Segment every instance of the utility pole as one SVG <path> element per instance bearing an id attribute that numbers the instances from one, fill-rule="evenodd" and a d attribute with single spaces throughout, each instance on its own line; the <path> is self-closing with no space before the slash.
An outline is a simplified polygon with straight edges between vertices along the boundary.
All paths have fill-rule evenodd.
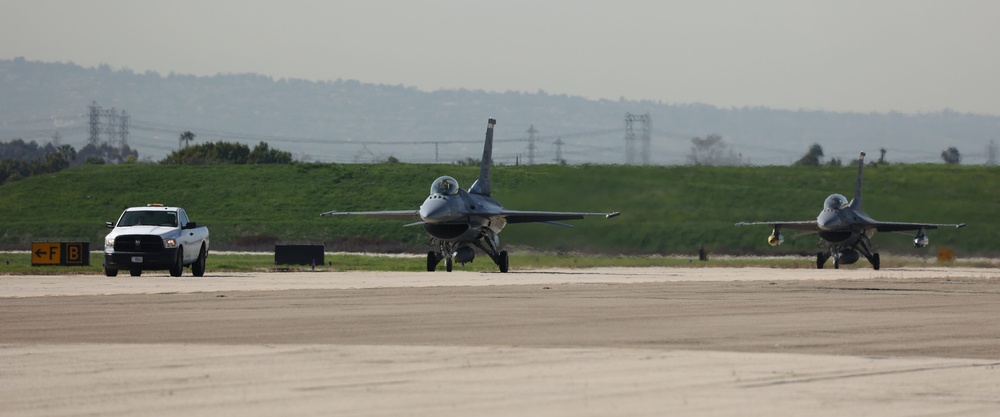
<path id="1" fill-rule="evenodd" d="M 561 137 L 557 137 L 557 139 L 554 143 L 556 146 L 556 154 L 555 161 L 558 163 L 563 163 L 564 161 L 562 157 L 562 146 L 565 142 L 561 140 Z"/>

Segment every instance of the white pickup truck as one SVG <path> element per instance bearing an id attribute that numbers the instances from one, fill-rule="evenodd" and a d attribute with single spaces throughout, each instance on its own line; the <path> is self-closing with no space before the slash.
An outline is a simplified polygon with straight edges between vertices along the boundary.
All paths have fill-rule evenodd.
<path id="1" fill-rule="evenodd" d="M 126 209 L 116 223 L 106 222 L 106 226 L 113 229 L 105 238 L 105 260 L 103 268 L 106 276 L 116 276 L 119 270 L 128 270 L 132 276 L 140 276 L 143 270 L 169 270 L 171 276 L 181 276 L 184 266 L 190 266 L 194 276 L 204 276 L 209 247 L 209 232 L 207 228 L 190 221 L 184 209 L 177 207 L 166 207 L 161 204 L 151 204 L 144 207 L 134 207 Z"/>

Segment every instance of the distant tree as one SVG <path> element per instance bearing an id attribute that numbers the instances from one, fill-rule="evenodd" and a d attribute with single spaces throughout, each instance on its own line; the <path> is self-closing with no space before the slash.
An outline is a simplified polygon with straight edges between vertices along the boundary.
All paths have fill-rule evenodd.
<path id="1" fill-rule="evenodd" d="M 220 141 L 221 142 L 209 142 L 185 147 L 173 152 L 159 163 L 164 164 L 193 165 L 216 164 L 223 164 L 227 163 L 236 164 L 246 164 L 250 153 L 250 149 L 247 145 L 236 143 Z"/>
<path id="2" fill-rule="evenodd" d="M 282 151 L 275 149 L 271 149 L 266 142 L 261 141 L 250 153 L 247 162 L 251 164 L 286 164 L 292 162 L 292 156 L 290 152 Z"/>
<path id="3" fill-rule="evenodd" d="M 374 152 L 369 149 L 367 145 L 362 145 L 360 150 L 356 152 L 353 159 L 355 163 L 381 163 L 385 162 L 387 158 L 383 155 L 378 155 Z"/>
<path id="4" fill-rule="evenodd" d="M 727 145 L 721 135 L 715 134 L 710 134 L 704 138 L 696 137 L 691 139 L 692 144 L 691 151 L 687 158 L 688 163 L 692 165 L 707 165 L 712 166 L 735 165 L 739 165 L 743 164 L 742 157 L 734 152 L 728 144 Z"/>
<path id="5" fill-rule="evenodd" d="M 950 147 L 941 153 L 941 157 L 944 162 L 948 164 L 960 164 L 961 158 L 959 151 L 956 147 Z"/>
<path id="6" fill-rule="evenodd" d="M 75 161 L 77 157 L 77 152 L 72 146 L 68 145 L 62 145 L 58 148 L 58 152 L 66 156 L 69 161 Z"/>
<path id="7" fill-rule="evenodd" d="M 392 164 L 401 162 L 399 160 L 399 159 L 394 156 L 390 155 L 386 160 L 385 163 Z"/>
<path id="8" fill-rule="evenodd" d="M 248 145 L 221 141 L 219 142 L 209 142 L 184 148 L 173 152 L 159 163 L 167 165 L 193 165 L 216 164 L 275 164 L 288 163 L 292 161 L 291 153 L 270 148 L 266 142 L 261 142 L 251 150 Z"/>
<path id="9" fill-rule="evenodd" d="M 481 159 L 472 158 L 470 157 L 464 158 L 466 159 L 456 161 L 455 164 L 461 166 L 477 166 L 481 165 Z"/>
<path id="10" fill-rule="evenodd" d="M 825 165 L 833 167 L 839 167 L 843 166 L 842 160 L 840 158 L 834 157 L 829 160 Z"/>
<path id="11" fill-rule="evenodd" d="M 186 132 L 181 133 L 179 137 L 179 147 L 183 149 L 183 148 L 187 148 L 194 139 L 196 135 L 189 131 L 184 131 Z"/>
<path id="12" fill-rule="evenodd" d="M 70 162 L 66 156 L 58 152 L 53 152 L 48 154 L 47 154 L 44 160 L 36 160 L 38 165 L 33 168 L 33 174 L 48 173 L 57 172 L 69 168 Z"/>
<path id="13" fill-rule="evenodd" d="M 885 158 L 887 153 L 887 149 L 885 148 L 880 148 L 880 157 L 878 161 L 878 165 L 883 165 L 888 163 Z"/>
<path id="14" fill-rule="evenodd" d="M 14 158 L 8 158 L 0 160 L 0 184 L 20 180 L 35 175 L 58 172 L 70 167 L 70 159 L 65 155 L 56 151 L 52 151 L 43 156 L 32 159 Z"/>
<path id="15" fill-rule="evenodd" d="M 824 155 L 823 148 L 818 144 L 813 143 L 805 155 L 793 164 L 797 166 L 820 166 L 820 160 Z"/>
<path id="16" fill-rule="evenodd" d="M 25 142 L 21 139 L 16 139 L 9 142 L 0 142 L 0 159 L 10 159 L 31 160 L 39 158 L 43 158 L 50 153 L 57 152 L 57 148 L 52 143 L 48 143 L 41 147 L 36 141 Z"/>
<path id="17" fill-rule="evenodd" d="M 986 153 L 986 165 L 991 166 L 997 166 L 998 151 L 998 147 L 995 141 L 991 140 L 989 145 L 987 146 Z"/>
<path id="18" fill-rule="evenodd" d="M 76 159 L 81 159 L 90 165 L 90 158 L 96 158 L 100 159 L 106 163 L 121 163 L 127 160 L 131 156 L 138 160 L 138 152 L 132 149 L 127 145 L 116 147 L 108 143 L 103 143 L 99 145 L 91 144 L 85 145 L 76 155 Z"/>

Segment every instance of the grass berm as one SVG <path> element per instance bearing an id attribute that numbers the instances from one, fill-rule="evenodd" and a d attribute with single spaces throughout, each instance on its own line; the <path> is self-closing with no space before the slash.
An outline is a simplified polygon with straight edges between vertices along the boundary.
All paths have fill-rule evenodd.
<path id="1" fill-rule="evenodd" d="M 33 240 L 90 241 L 92 250 L 103 248 L 104 221 L 115 221 L 125 207 L 157 203 L 185 207 L 193 221 L 209 226 L 214 250 L 269 250 L 275 242 L 326 242 L 327 250 L 426 252 L 426 236 L 421 227 L 400 227 L 405 223 L 352 216 L 321 218 L 318 213 L 334 209 L 344 211 L 418 208 L 427 195 L 431 182 L 440 175 L 453 175 L 465 189 L 477 178 L 479 167 L 442 164 L 323 164 L 297 163 L 282 165 L 233 165 L 171 166 L 147 164 L 85 165 L 54 174 L 32 177 L 0 186 L 0 250 L 27 250 Z M 814 254 L 818 238 L 785 231 L 786 243 L 778 248 L 767 247 L 766 238 L 771 231 L 767 226 L 734 227 L 738 221 L 813 220 L 831 192 L 853 197 L 857 167 L 710 167 L 698 166 L 540 165 L 536 166 L 498 166 L 493 169 L 493 196 L 508 209 L 604 212 L 619 211 L 624 214 L 614 219 L 592 218 L 572 222 L 574 229 L 540 224 L 509 225 L 501 236 L 502 243 L 515 248 L 627 255 L 696 253 L 703 244 L 710 253 L 745 254 Z M 929 164 L 871 166 L 865 169 L 864 210 L 877 220 L 940 223 L 968 223 L 968 228 L 930 231 L 931 246 L 920 250 L 912 248 L 912 235 L 880 234 L 873 240 L 878 250 L 906 254 L 949 248 L 960 256 L 996 256 L 1000 239 L 1000 167 Z"/>

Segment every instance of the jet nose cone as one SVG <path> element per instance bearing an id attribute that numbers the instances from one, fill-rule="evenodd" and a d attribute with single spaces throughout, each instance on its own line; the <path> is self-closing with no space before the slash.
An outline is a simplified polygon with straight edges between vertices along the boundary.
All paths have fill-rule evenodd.
<path id="1" fill-rule="evenodd" d="M 443 222 L 449 220 L 452 215 L 452 209 L 448 199 L 446 197 L 439 195 L 432 195 L 426 199 L 419 209 L 419 214 L 423 221 L 430 223 Z"/>
<path id="2" fill-rule="evenodd" d="M 825 210 L 821 212 L 817 218 L 817 224 L 820 229 L 827 230 L 831 230 L 841 228 L 843 221 L 840 217 L 838 211 L 830 210 Z"/>

